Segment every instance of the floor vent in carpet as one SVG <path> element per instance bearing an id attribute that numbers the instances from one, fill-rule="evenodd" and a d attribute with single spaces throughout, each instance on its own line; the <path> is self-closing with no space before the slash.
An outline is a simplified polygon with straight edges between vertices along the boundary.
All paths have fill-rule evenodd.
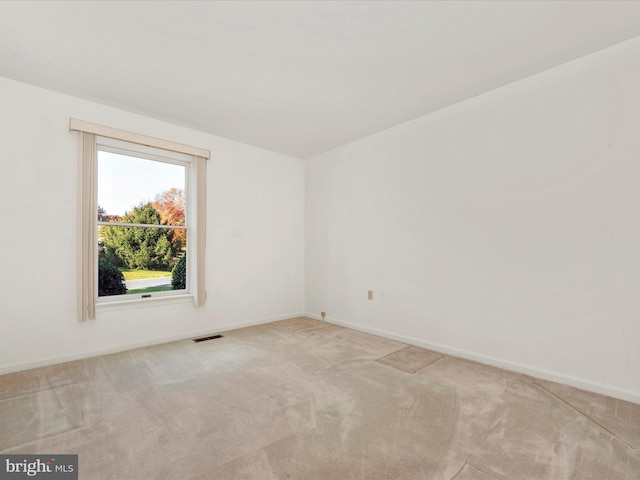
<path id="1" fill-rule="evenodd" d="M 214 335 L 210 336 L 193 339 L 193 342 L 199 342 L 216 339 L 223 338 L 223 335 Z"/>

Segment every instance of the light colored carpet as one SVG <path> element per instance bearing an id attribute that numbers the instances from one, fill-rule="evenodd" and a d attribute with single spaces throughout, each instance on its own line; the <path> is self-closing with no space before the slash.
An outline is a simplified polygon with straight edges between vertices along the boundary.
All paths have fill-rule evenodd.
<path id="1" fill-rule="evenodd" d="M 195 344 L 187 340 L 7 375 L 0 377 L 0 450 L 4 453 L 79 454 L 80 479 L 424 479 L 461 480 L 568 479 L 627 480 L 640 478 L 640 406 L 489 367 L 306 318 L 299 318 L 228 332 L 220 339 Z"/>
<path id="2" fill-rule="evenodd" d="M 443 355 L 435 352 L 412 346 L 407 347 L 390 354 L 378 360 L 381 363 L 398 369 L 405 372 L 413 374 L 443 357 Z"/>

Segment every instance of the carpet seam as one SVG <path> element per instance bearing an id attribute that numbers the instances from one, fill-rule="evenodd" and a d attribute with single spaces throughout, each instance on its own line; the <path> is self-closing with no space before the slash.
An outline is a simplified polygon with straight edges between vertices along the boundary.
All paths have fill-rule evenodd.
<path id="1" fill-rule="evenodd" d="M 458 471 L 454 474 L 454 476 L 449 480 L 455 480 L 455 479 L 462 471 L 468 463 L 469 462 L 465 461 Z"/>
<path id="2" fill-rule="evenodd" d="M 585 413 L 559 396 L 536 382 L 531 383 L 547 393 L 560 401 L 572 409 L 597 426 L 611 435 L 616 438 L 630 449 L 635 452 L 640 453 L 640 450 L 639 450 L 624 439 L 620 437 L 615 433 L 607 428 Z"/>
<path id="3" fill-rule="evenodd" d="M 447 356 L 447 355 L 442 354 L 441 356 L 423 367 L 417 371 L 415 372 L 417 373 L 428 367 L 432 366 L 435 363 L 441 360 Z"/>

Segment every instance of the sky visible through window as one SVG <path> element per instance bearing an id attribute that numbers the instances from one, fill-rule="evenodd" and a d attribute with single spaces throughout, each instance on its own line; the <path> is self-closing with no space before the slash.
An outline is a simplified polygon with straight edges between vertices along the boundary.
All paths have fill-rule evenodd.
<path id="1" fill-rule="evenodd" d="M 130 212 L 135 206 L 153 201 L 156 196 L 172 188 L 185 189 L 185 167 L 178 165 L 134 157 L 102 151 L 98 151 L 98 205 L 105 210 L 106 215 L 115 215 L 122 216 L 126 212 Z"/>

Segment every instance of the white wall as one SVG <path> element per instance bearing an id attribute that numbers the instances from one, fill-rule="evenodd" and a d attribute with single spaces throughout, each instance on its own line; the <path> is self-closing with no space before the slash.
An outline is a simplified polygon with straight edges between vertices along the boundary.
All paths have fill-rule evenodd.
<path id="1" fill-rule="evenodd" d="M 79 99 L 0 78 L 0 220 L 0 373 L 52 362 L 298 314 L 304 309 L 306 267 L 306 312 L 327 311 L 329 319 L 419 344 L 640 402 L 640 187 L 640 40 L 636 39 L 307 160 L 306 173 L 300 160 Z M 208 171 L 208 245 L 206 261 L 209 301 L 197 309 L 188 303 L 100 313 L 96 321 L 77 321 L 77 167 L 76 134 L 67 132 L 69 116 L 213 150 Z M 374 289 L 374 301 L 366 300 L 366 289 Z"/>
<path id="2" fill-rule="evenodd" d="M 307 313 L 327 312 L 328 319 L 449 352 L 640 402 L 640 61 L 640 39 L 635 39 L 310 159 L 306 166 L 306 267 Z M 367 301 L 367 289 L 374 290 L 374 301 Z"/>
<path id="3" fill-rule="evenodd" d="M 0 236 L 0 373 L 46 363 L 206 332 L 214 332 L 234 326 L 276 318 L 288 317 L 304 312 L 304 165 L 301 160 L 9 80 L 0 78 L 0 210 L 2 230 Z M 208 300 L 205 306 L 195 308 L 192 302 L 99 313 L 95 321 L 79 322 L 77 312 L 77 134 L 68 132 L 69 117 L 81 119 L 208 149 L 212 152 L 207 174 L 207 243 L 206 266 Z"/>

